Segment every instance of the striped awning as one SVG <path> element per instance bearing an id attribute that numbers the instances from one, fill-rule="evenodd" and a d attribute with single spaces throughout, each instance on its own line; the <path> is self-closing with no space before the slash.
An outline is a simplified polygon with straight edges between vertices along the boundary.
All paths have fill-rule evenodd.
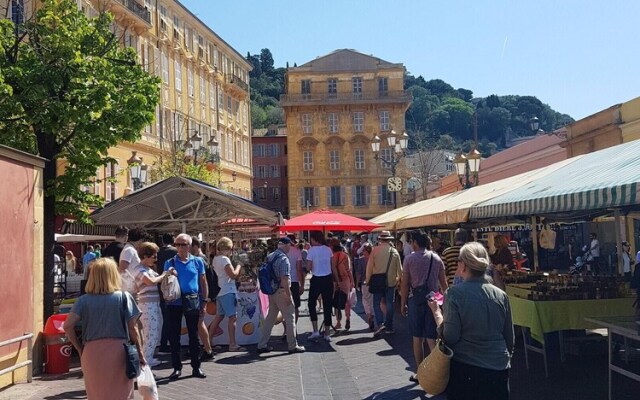
<path id="1" fill-rule="evenodd" d="M 508 192 L 477 204 L 470 211 L 470 220 L 515 216 L 543 215 L 581 211 L 604 211 L 608 209 L 636 206 L 640 204 L 640 139 L 584 155 L 549 174 Z"/>
<path id="2" fill-rule="evenodd" d="M 113 236 L 117 227 L 116 225 L 101 225 L 103 226 L 94 225 L 78 222 L 65 221 L 62 227 L 61 232 L 63 234 L 81 235 L 100 236 L 106 236 L 110 237 Z"/>

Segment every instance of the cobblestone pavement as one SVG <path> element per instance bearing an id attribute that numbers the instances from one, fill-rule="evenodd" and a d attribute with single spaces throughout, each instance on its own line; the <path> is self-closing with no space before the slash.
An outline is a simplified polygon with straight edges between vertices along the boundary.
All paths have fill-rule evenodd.
<path id="1" fill-rule="evenodd" d="M 171 371 L 168 354 L 159 356 L 165 363 L 154 369 L 158 378 L 160 399 L 227 399 L 231 400 L 280 399 L 303 399 L 307 400 L 334 399 L 364 399 L 368 400 L 397 399 L 426 399 L 420 387 L 409 382 L 413 360 L 410 337 L 406 331 L 403 318 L 396 313 L 396 333 L 374 340 L 368 329 L 360 305 L 356 308 L 357 313 L 352 315 L 352 331 L 334 336 L 331 343 L 313 343 L 306 340 L 311 328 L 304 301 L 298 329 L 299 342 L 307 348 L 307 353 L 290 355 L 286 351 L 286 343 L 280 339 L 282 326 L 275 326 L 271 342 L 276 351 L 258 356 L 255 352 L 255 346 L 249 346 L 249 353 L 232 353 L 221 351 L 213 362 L 204 362 L 202 368 L 208 376 L 205 380 L 185 377 L 177 381 L 166 380 Z M 579 398 L 583 400 L 607 399 L 607 385 L 606 357 L 569 357 L 566 363 L 550 366 L 550 378 L 545 378 L 540 355 L 530 355 L 531 369 L 526 369 L 520 342 L 511 373 L 512 399 L 560 399 Z M 35 400 L 86 399 L 81 373 L 76 366 L 70 373 L 58 376 L 37 376 L 33 383 L 16 385 L 0 392 L 0 400 Z M 614 399 L 637 399 L 640 384 L 614 374 Z M 187 358 L 183 373 L 190 373 Z M 443 395 L 431 399 L 444 400 Z"/>

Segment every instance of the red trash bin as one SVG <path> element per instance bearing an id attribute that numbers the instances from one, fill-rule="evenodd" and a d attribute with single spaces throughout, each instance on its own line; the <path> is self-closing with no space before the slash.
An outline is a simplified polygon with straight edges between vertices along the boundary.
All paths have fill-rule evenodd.
<path id="1" fill-rule="evenodd" d="M 63 326 L 68 314 L 56 314 L 49 317 L 45 325 L 44 332 L 45 344 L 46 348 L 45 355 L 45 373 L 50 374 L 59 374 L 69 372 L 69 368 L 70 356 L 72 351 L 72 347 L 64 331 Z"/>

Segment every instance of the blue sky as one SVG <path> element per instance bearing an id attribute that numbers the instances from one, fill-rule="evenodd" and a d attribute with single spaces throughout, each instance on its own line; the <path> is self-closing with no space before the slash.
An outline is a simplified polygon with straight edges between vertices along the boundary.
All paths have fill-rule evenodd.
<path id="1" fill-rule="evenodd" d="M 579 119 L 621 102 L 640 96 L 640 55 L 638 37 L 640 0 L 483 0 L 363 0 L 359 1 L 347 0 L 251 0 L 242 2 L 203 0 L 180 0 L 185 5 L 242 55 L 259 53 L 262 48 L 270 48 L 277 66 L 301 64 L 339 48 L 350 48 L 393 62 L 402 62 L 411 74 L 424 76 L 426 80 L 440 78 L 456 88 L 461 87 L 472 90 L 476 96 L 516 94 L 536 96 L 556 110 Z"/>

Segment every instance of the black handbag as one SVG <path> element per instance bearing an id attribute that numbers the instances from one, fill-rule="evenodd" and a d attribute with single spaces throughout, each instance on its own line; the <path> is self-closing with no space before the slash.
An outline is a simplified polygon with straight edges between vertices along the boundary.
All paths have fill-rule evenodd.
<path id="1" fill-rule="evenodd" d="M 332 304 L 333 307 L 339 310 L 344 310 L 346 306 L 347 300 L 347 295 L 342 290 L 338 289 L 334 293 Z"/>
<path id="2" fill-rule="evenodd" d="M 125 372 L 128 379 L 133 379 L 138 377 L 140 373 L 140 360 L 136 345 L 131 344 L 128 326 L 126 319 L 126 312 L 128 309 L 128 298 L 125 291 L 122 291 L 122 309 L 123 311 L 122 320 L 126 334 L 126 342 L 123 344 L 125 353 Z"/>
<path id="3" fill-rule="evenodd" d="M 370 279 L 368 283 L 369 288 L 369 292 L 373 294 L 378 294 L 385 293 L 387 286 L 387 276 L 391 261 L 392 255 L 392 248 L 389 252 L 389 257 L 385 273 L 372 274 Z"/>
<path id="4" fill-rule="evenodd" d="M 412 292 L 415 306 L 417 306 L 426 304 L 428 300 L 427 296 L 430 292 L 428 288 L 428 283 L 432 268 L 434 254 L 432 253 L 430 258 L 429 269 L 427 277 L 423 285 L 417 286 L 419 287 L 412 288 Z"/>

